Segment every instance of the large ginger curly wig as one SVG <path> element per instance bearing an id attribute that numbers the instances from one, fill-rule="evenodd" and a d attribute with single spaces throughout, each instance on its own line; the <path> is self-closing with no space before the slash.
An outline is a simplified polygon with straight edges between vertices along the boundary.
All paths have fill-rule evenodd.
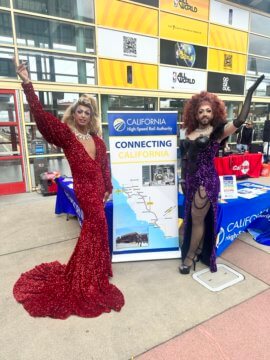
<path id="1" fill-rule="evenodd" d="M 183 118 L 184 126 L 187 135 L 194 131 L 197 127 L 198 129 L 197 113 L 200 106 L 205 103 L 209 103 L 212 109 L 213 113 L 213 118 L 211 124 L 215 130 L 219 126 L 226 123 L 226 108 L 224 102 L 218 98 L 215 94 L 207 92 L 208 91 L 203 91 L 198 94 L 193 95 L 191 99 L 185 104 L 183 114 Z"/>

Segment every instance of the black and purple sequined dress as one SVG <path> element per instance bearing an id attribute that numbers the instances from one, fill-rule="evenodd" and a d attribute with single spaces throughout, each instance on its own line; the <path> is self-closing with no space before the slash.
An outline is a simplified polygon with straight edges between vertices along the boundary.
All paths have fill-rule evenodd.
<path id="1" fill-rule="evenodd" d="M 186 139 L 185 141 L 190 149 L 190 147 L 196 146 L 196 158 L 192 159 L 187 155 L 186 181 L 185 208 L 184 240 L 181 249 L 183 260 L 186 256 L 190 246 L 192 225 L 191 214 L 191 209 L 192 201 L 196 192 L 200 185 L 204 187 L 211 205 L 209 210 L 205 218 L 205 231 L 203 247 L 200 257 L 201 261 L 210 267 L 211 272 L 217 271 L 216 262 L 216 234 L 217 204 L 219 191 L 220 187 L 219 178 L 214 165 L 214 157 L 218 150 L 220 145 L 218 141 L 210 139 L 205 146 L 198 148 L 195 143 L 196 143 L 197 139 L 193 141 Z"/>

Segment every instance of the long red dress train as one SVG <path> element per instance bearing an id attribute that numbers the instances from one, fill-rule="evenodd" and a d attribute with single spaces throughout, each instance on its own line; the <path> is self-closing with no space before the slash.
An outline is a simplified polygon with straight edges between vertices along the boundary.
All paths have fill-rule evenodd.
<path id="1" fill-rule="evenodd" d="M 17 301 L 21 303 L 31 316 L 38 317 L 48 316 L 53 318 L 64 319 L 71 315 L 75 315 L 83 317 L 95 317 L 104 312 L 119 311 L 124 304 L 124 296 L 117 287 L 109 283 L 109 278 L 112 273 L 108 242 L 107 225 L 103 201 L 105 191 L 111 192 L 112 188 L 105 144 L 98 136 L 93 136 L 96 147 L 96 158 L 92 159 L 67 125 L 61 122 L 51 114 L 44 111 L 35 93 L 31 83 L 22 85 L 23 86 L 31 112 L 34 116 L 39 130 L 47 141 L 63 148 L 71 168 L 74 184 L 74 190 L 81 208 L 84 214 L 84 220 L 79 238 L 73 253 L 67 265 L 61 264 L 57 261 L 49 263 L 44 263 L 22 274 L 14 286 L 13 293 Z"/>

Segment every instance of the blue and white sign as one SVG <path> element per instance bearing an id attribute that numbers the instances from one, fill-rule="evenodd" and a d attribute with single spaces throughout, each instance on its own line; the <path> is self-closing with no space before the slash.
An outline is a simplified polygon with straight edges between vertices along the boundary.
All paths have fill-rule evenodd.
<path id="1" fill-rule="evenodd" d="M 176 136 L 177 112 L 108 112 L 109 126 L 111 164 L 113 184 L 113 202 L 114 206 L 113 217 L 113 261 L 129 261 L 180 257 L 178 237 L 177 171 L 177 145 Z"/>

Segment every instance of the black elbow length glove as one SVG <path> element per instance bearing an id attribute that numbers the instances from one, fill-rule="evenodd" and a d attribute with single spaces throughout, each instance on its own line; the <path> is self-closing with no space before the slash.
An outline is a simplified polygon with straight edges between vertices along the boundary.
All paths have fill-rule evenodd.
<path id="1" fill-rule="evenodd" d="M 247 93 L 243 106 L 239 115 L 236 119 L 233 120 L 233 125 L 238 128 L 244 123 L 247 117 L 250 110 L 251 100 L 252 100 L 252 96 L 254 92 L 265 77 L 264 75 L 261 75 L 255 82 L 248 90 Z"/>

